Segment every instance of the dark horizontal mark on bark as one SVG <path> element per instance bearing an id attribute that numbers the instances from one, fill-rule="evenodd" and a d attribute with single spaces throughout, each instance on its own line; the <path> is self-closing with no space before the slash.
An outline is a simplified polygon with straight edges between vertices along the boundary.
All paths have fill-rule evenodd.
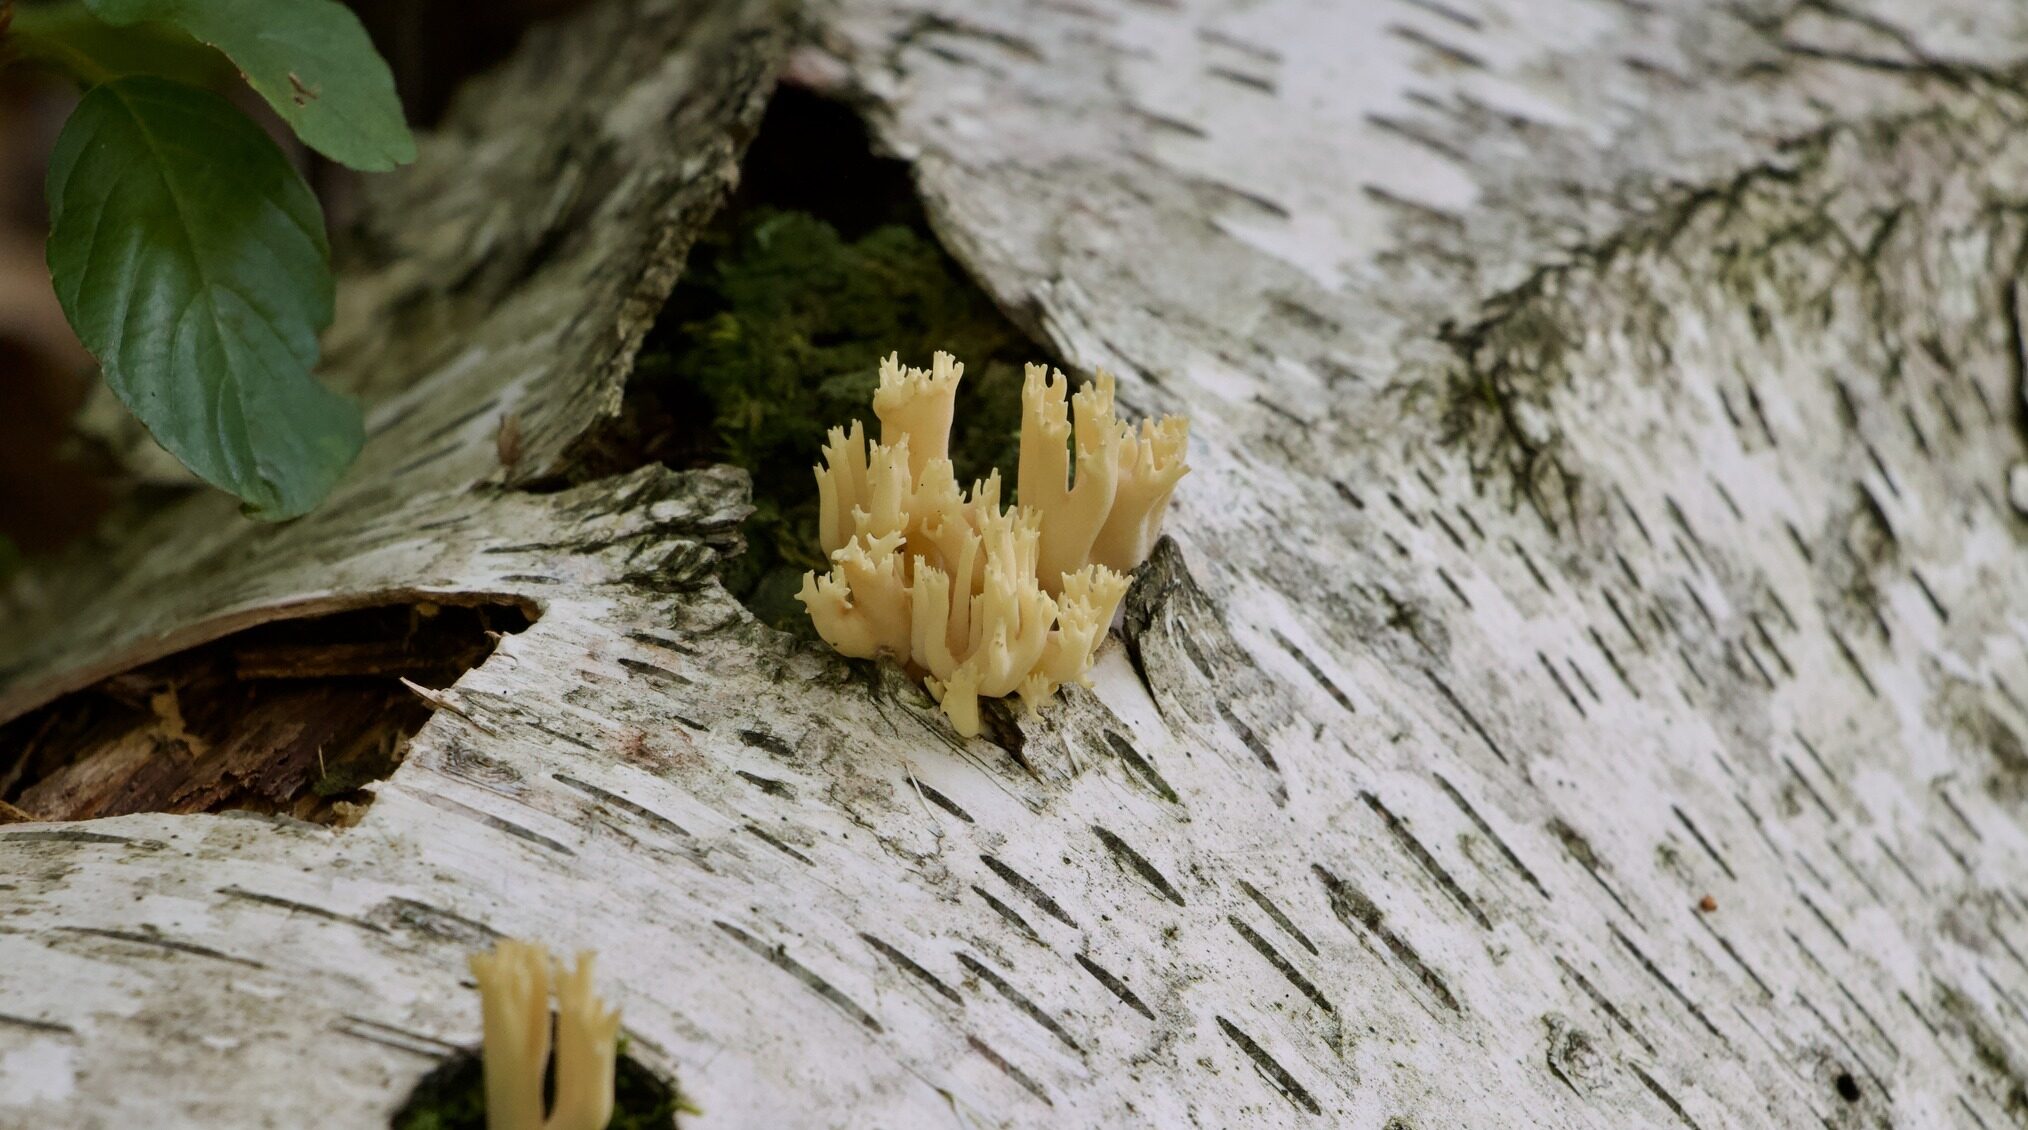
<path id="1" fill-rule="evenodd" d="M 75 829 L 38 829 L 0 835 L 0 842 L 11 843 L 49 842 L 60 843 L 130 846 L 147 850 L 158 850 L 167 846 L 163 841 L 132 838 Z"/>
<path id="2" fill-rule="evenodd" d="M 1890 1094 L 1884 1082 L 1838 1027 L 1832 1024 L 1805 994 L 1798 990 L 1796 998 L 1838 1043 L 1874 1084 L 1883 1096 Z"/>
<path id="3" fill-rule="evenodd" d="M 1253 402 L 1259 405 L 1287 423 L 1299 432 L 1305 432 L 1312 426 L 1310 422 L 1293 411 L 1260 394 L 1256 393 L 1252 398 Z M 1288 218 L 1287 210 L 1281 210 L 1282 218 Z M 1264 202 L 1271 205 L 1273 202 Z M 1256 203 L 1264 203 L 1257 200 Z"/>
<path id="4" fill-rule="evenodd" d="M 1737 877 L 1724 858 L 1717 851 L 1680 807 L 1672 804 L 1671 809 L 1675 816 L 1709 857 L 1724 873 L 1728 878 L 1737 882 Z"/>
<path id="5" fill-rule="evenodd" d="M 531 584 L 554 585 L 563 583 L 560 578 L 542 574 L 513 573 L 502 575 L 500 579 L 506 581 Z"/>
<path id="6" fill-rule="evenodd" d="M 733 924 L 715 919 L 714 925 L 737 940 L 748 949 L 796 978 L 823 999 L 872 1032 L 879 1033 L 884 1031 L 880 1022 L 815 972 L 793 959 L 779 945 L 770 945 Z"/>
<path id="7" fill-rule="evenodd" d="M 1722 1044 L 1729 1046 L 1729 1042 L 1721 1031 L 1717 1029 L 1700 1007 L 1693 1002 L 1616 926 L 1609 924 L 1609 929 L 1614 937 L 1654 980 L 1658 982 L 1690 1012 L 1708 1032 Z"/>
<path id="8" fill-rule="evenodd" d="M 72 1036 L 78 1035 L 74 1029 L 63 1023 L 0 1013 L 0 1027 L 14 1027 L 33 1031 Z"/>
<path id="9" fill-rule="evenodd" d="M 962 951 L 956 955 L 958 961 L 970 972 L 993 987 L 1000 995 L 1030 1019 L 1050 1033 L 1075 1054 L 1082 1055 L 1084 1051 L 1057 1020 L 1016 989 L 994 970 Z"/>
<path id="10" fill-rule="evenodd" d="M 232 898 L 273 907 L 291 912 L 299 912 L 336 923 L 352 926 L 372 932 L 384 934 L 388 932 L 384 926 L 341 913 L 305 903 L 276 896 L 257 893 L 235 886 L 228 886 L 216 889 L 219 894 Z"/>
<path id="11" fill-rule="evenodd" d="M 1587 713 L 1577 697 L 1545 654 L 1539 651 L 1536 654 L 1540 664 L 1552 681 L 1581 718 L 1588 718 Z"/>
<path id="12" fill-rule="evenodd" d="M 1633 1039 L 1651 1056 L 1658 1054 L 1655 1047 L 1632 1025 L 1631 1021 L 1580 972 L 1560 955 L 1553 955 L 1558 965 L 1602 1011 Z"/>
<path id="13" fill-rule="evenodd" d="M 1163 114 L 1143 106 L 1132 106 L 1127 108 L 1136 116 L 1148 124 L 1157 128 L 1171 131 L 1200 141 L 1210 136 L 1208 132 L 1200 126 L 1183 119 Z"/>
<path id="14" fill-rule="evenodd" d="M 1467 817 L 1477 830 L 1493 844 L 1502 856 L 1545 901 L 1551 901 L 1551 895 L 1537 877 L 1499 835 L 1491 827 L 1463 795 L 1441 773 L 1432 775 L 1457 808 Z"/>
<path id="15" fill-rule="evenodd" d="M 1717 942 L 1724 951 L 1747 975 L 1759 989 L 1763 997 L 1771 1000 L 1775 995 L 1766 983 L 1730 942 L 1712 926 L 1703 912 L 1693 906 L 1688 913 Z"/>
<path id="16" fill-rule="evenodd" d="M 1984 837 L 1956 801 L 1947 788 L 1939 787 L 1935 790 L 1937 796 L 1975 842 L 1983 842 Z"/>
<path id="17" fill-rule="evenodd" d="M 1788 756 L 1782 755 L 1781 759 L 1791 775 L 1823 814 L 1827 822 L 1835 823 L 1837 818 L 1822 795 Z"/>
<path id="18" fill-rule="evenodd" d="M 1226 702 L 1221 699 L 1218 704 L 1219 712 L 1226 723 L 1266 769 L 1279 775 L 1281 771 L 1265 743 L 1243 722 L 1239 719 Z"/>
<path id="19" fill-rule="evenodd" d="M 1152 764 L 1141 756 L 1125 737 L 1109 729 L 1106 733 L 1106 740 L 1115 753 L 1131 768 L 1160 796 L 1172 803 L 1181 803 L 1178 795 Z"/>
<path id="20" fill-rule="evenodd" d="M 1918 588 L 1941 622 L 1945 624 L 1949 623 L 1950 615 L 1920 571 L 1911 566 L 1910 572 L 1911 576 Z"/>
<path id="21" fill-rule="evenodd" d="M 744 744 L 790 761 L 799 760 L 796 751 L 783 740 L 765 732 L 749 729 L 742 729 L 737 732 L 737 736 Z"/>
<path id="22" fill-rule="evenodd" d="M 1825 842 L 1833 854 L 1857 883 L 1864 888 L 1876 903 L 1884 903 L 1879 891 L 1865 874 L 1863 874 L 1834 839 Z"/>
<path id="23" fill-rule="evenodd" d="M 684 838 L 691 838 L 689 831 L 676 822 L 625 797 L 566 774 L 552 774 L 555 781 L 589 796 L 604 804 L 628 813 L 665 832 Z"/>
<path id="24" fill-rule="evenodd" d="M 1326 692 L 1336 703 L 1348 713 L 1357 715 L 1358 711 L 1349 698 L 1309 657 L 1280 631 L 1271 629 L 1271 635 Z"/>
<path id="25" fill-rule="evenodd" d="M 1468 167 L 1472 164 L 1469 154 L 1464 150 L 1438 137 L 1414 123 L 1401 118 L 1369 112 L 1364 115 L 1364 121 L 1373 128 L 1423 148 L 1443 158 Z"/>
<path id="26" fill-rule="evenodd" d="M 1694 1130 L 1699 1130 L 1698 1125 L 1676 1099 L 1645 1071 L 1637 1064 L 1629 1064 L 1630 1068 L 1650 1092 L 1682 1122 Z"/>
<path id="27" fill-rule="evenodd" d="M 1989 1124 L 1978 1113 L 1962 1092 L 1955 1096 L 1961 1107 L 1972 1119 L 1975 1125 L 1982 1130 L 1990 1130 Z"/>
<path id="28" fill-rule="evenodd" d="M 1462 1008 L 1442 977 L 1422 960 L 1412 947 L 1385 925 L 1383 911 L 1361 892 L 1320 865 L 1313 864 L 1312 869 L 1326 889 L 1334 912 L 1343 924 L 1356 935 L 1361 928 L 1377 937 L 1396 959 L 1409 968 L 1443 1005 L 1456 1013 L 1462 1014 Z"/>
<path id="29" fill-rule="evenodd" d="M 443 422 L 422 436 L 420 442 L 425 443 L 433 443 L 458 430 L 478 418 L 496 410 L 499 404 L 499 398 L 497 394 Z"/>
<path id="30" fill-rule="evenodd" d="M 1628 918 L 1638 924 L 1640 920 L 1603 875 L 1598 857 L 1586 838 L 1560 818 L 1551 818 L 1547 827 L 1563 846 L 1568 856 L 1582 868 L 1613 901 Z"/>
<path id="31" fill-rule="evenodd" d="M 1201 26 L 1196 29 L 1197 38 L 1207 43 L 1220 45 L 1248 55 L 1270 65 L 1279 65 L 1283 58 L 1281 52 L 1273 48 L 1241 39 L 1214 27 Z"/>
<path id="32" fill-rule="evenodd" d="M 1720 480 L 1707 471 L 1706 480 L 1736 521 L 1744 521 L 1745 517 L 1736 501 Z M 1721 389 L 1721 400 L 1730 416 L 1731 411 L 1729 399 L 1724 397 Z M 1735 417 L 1732 422 L 1736 430 L 1739 426 L 1739 421 Z"/>
<path id="33" fill-rule="evenodd" d="M 1013 869 L 989 854 L 982 854 L 981 858 L 985 865 L 1011 887 L 1052 917 L 1073 928 L 1078 928 L 1078 923 L 1050 896 L 1039 887 Z"/>
<path id="34" fill-rule="evenodd" d="M 1391 24 L 1385 29 L 1388 33 L 1402 40 L 1421 46 L 1451 63 L 1468 69 L 1485 70 L 1485 63 L 1478 56 L 1407 25 Z"/>
<path id="35" fill-rule="evenodd" d="M 589 753 L 600 753 L 598 745 L 540 722 L 531 720 L 523 720 L 532 729 Z"/>
<path id="36" fill-rule="evenodd" d="M 1850 948 L 1843 934 L 1830 920 L 1817 905 L 1804 893 L 1798 890 L 1797 897 L 1841 947 L 1845 949 Z"/>
<path id="37" fill-rule="evenodd" d="M 1933 827 L 1926 829 L 1928 833 L 1965 874 L 1969 876 L 1973 873 L 1973 868 L 1962 852 L 1940 831 Z"/>
<path id="38" fill-rule="evenodd" d="M 1859 658 L 1840 632 L 1835 629 L 1829 629 L 1829 634 L 1835 646 L 1857 675 L 1870 697 L 1878 698 L 1878 691 Z"/>
<path id="39" fill-rule="evenodd" d="M 1874 1015 L 1849 988 L 1845 988 L 1845 983 L 1840 980 L 1830 980 L 1834 984 L 1854 1010 L 1866 1019 L 1866 1023 L 1883 1044 L 1888 1046 L 1888 1053 L 1892 1053 L 1895 1059 L 1900 1059 L 1900 1047 L 1880 1024 L 1880 1020 L 1874 1020 Z"/>
<path id="40" fill-rule="evenodd" d="M 1634 686 L 1613 650 L 1595 626 L 1588 625 L 1586 631 L 1597 649 L 1605 659 L 1615 676 L 1632 697 L 1637 699 L 1641 698 L 1640 691 Z"/>
<path id="41" fill-rule="evenodd" d="M 1447 702 L 1460 714 L 1468 726 L 1485 744 L 1502 764 L 1508 763 L 1508 757 L 1474 715 L 1462 702 L 1444 680 L 1431 671 L 1424 669 L 1424 674 Z"/>
<path id="42" fill-rule="evenodd" d="M 388 476 L 394 480 L 410 474 L 432 463 L 456 454 L 466 446 L 462 443 L 453 443 L 424 454 L 398 466 Z"/>
<path id="43" fill-rule="evenodd" d="M 1989 931 L 1995 940 L 2023 973 L 2028 973 L 2028 962 L 2018 950 L 1989 918 L 1985 921 Z"/>
<path id="44" fill-rule="evenodd" d="M 767 795 L 779 797 L 793 797 L 794 789 L 785 782 L 743 770 L 735 770 L 736 775 L 754 785 Z"/>
<path id="45" fill-rule="evenodd" d="M 1794 668 L 1780 649 L 1772 634 L 1766 627 L 1758 612 L 1749 615 L 1749 620 L 1763 644 L 1773 655 L 1782 670 L 1784 677 L 1792 679 L 1795 675 Z"/>
<path id="46" fill-rule="evenodd" d="M 1776 683 L 1772 675 L 1761 661 L 1750 645 L 1746 644 L 1742 641 L 1739 646 L 1761 679 L 1764 686 L 1771 690 L 1776 687 Z M 1730 657 L 1732 644 L 1727 643 L 1727 652 Z"/>
<path id="47" fill-rule="evenodd" d="M 1935 1025 L 1909 995 L 1905 989 L 1898 989 L 1897 994 L 1907 1008 L 1930 1034 L 1935 1042 L 1942 1048 L 1942 1035 Z"/>
<path id="48" fill-rule="evenodd" d="M 1360 794 L 1362 799 L 1382 820 L 1397 842 L 1438 886 L 1483 929 L 1492 930 L 1490 919 L 1453 877 L 1413 834 L 1402 821 L 1371 792 L 1362 790 Z"/>
<path id="49" fill-rule="evenodd" d="M 1895 851 L 1887 843 L 1877 832 L 1874 837 L 1876 845 L 1895 867 L 1921 895 L 1927 898 L 1929 894 L 1927 887 L 1913 872 Z"/>
<path id="50" fill-rule="evenodd" d="M 954 1004 L 963 1005 L 963 999 L 960 994 L 924 967 L 893 946 L 873 935 L 863 932 L 858 936 L 899 968 Z"/>
<path id="51" fill-rule="evenodd" d="M 1284 1098 L 1311 1115 L 1322 1114 L 1321 1107 L 1307 1090 L 1294 1077 L 1243 1031 L 1223 1016 L 1215 1018 L 1222 1031 L 1253 1063 L 1256 1068 Z"/>
<path id="52" fill-rule="evenodd" d="M 1139 876 L 1158 891 L 1161 895 L 1179 907 L 1186 905 L 1182 895 L 1159 870 L 1118 836 L 1101 826 L 1093 825 L 1092 830 L 1117 861 Z"/>
<path id="53" fill-rule="evenodd" d="M 618 664 L 627 670 L 655 681 L 678 686 L 689 686 L 694 685 L 691 679 L 665 667 L 629 657 L 619 657 Z"/>
<path id="54" fill-rule="evenodd" d="M 481 949 L 491 946 L 502 935 L 486 924 L 409 898 L 397 896 L 378 903 L 369 914 L 369 918 L 390 928 L 402 930 L 469 949 Z"/>
<path id="55" fill-rule="evenodd" d="M 772 847 L 806 865 L 814 866 L 813 861 L 796 849 L 751 822 L 744 824 L 744 829 Z"/>
<path id="56" fill-rule="evenodd" d="M 226 953 L 204 946 L 163 937 L 154 934 L 88 927 L 62 926 L 55 928 L 64 933 L 100 938 L 160 949 L 256 969 L 267 968 L 262 962 Z"/>
<path id="57" fill-rule="evenodd" d="M 426 1058 L 440 1060 L 461 1050 L 457 1045 L 437 1038 L 359 1016 L 347 1015 L 332 1024 L 333 1030 L 352 1037 Z"/>
<path id="58" fill-rule="evenodd" d="M 435 793 L 421 793 L 421 797 L 425 802 L 466 819 L 474 821 L 536 846 L 565 855 L 575 855 L 574 851 L 560 842 L 499 817 L 484 812 L 463 803 Z"/>
<path id="59" fill-rule="evenodd" d="M 662 635 L 641 630 L 633 630 L 625 633 L 628 639 L 654 647 L 671 651 L 688 656 L 700 654 L 697 649 L 679 641 Z"/>
<path id="60" fill-rule="evenodd" d="M 1401 0 L 1401 2 L 1448 20 L 1464 28 L 1474 31 L 1482 30 L 1483 24 L 1479 18 L 1433 0 Z"/>
<path id="61" fill-rule="evenodd" d="M 1156 1018 L 1151 1010 L 1124 982 L 1081 953 L 1074 956 L 1079 965 L 1120 1000 L 1152 1022 Z"/>
<path id="62" fill-rule="evenodd" d="M 1687 578 L 1678 576 L 1678 583 L 1705 624 L 1708 631 L 1716 633 L 1717 629 L 1715 618 L 1699 593 Z M 1682 555 L 1694 565 L 1694 560 L 1686 550 Z"/>
<path id="63" fill-rule="evenodd" d="M 1422 525 L 1421 517 L 1404 503 L 1397 492 L 1389 490 L 1384 492 L 1385 496 L 1399 514 L 1415 528 L 1420 529 Z"/>
<path id="64" fill-rule="evenodd" d="M 966 823 L 975 823 L 974 819 L 968 812 L 947 796 L 919 779 L 912 776 L 909 779 L 912 785 L 926 800 Z"/>
<path id="65" fill-rule="evenodd" d="M 1233 69 L 1213 66 L 1205 69 L 1206 74 L 1270 95 L 1276 94 L 1277 90 L 1273 80 Z"/>
<path id="66" fill-rule="evenodd" d="M 1471 601 L 1455 582 L 1444 567 L 1438 565 L 1436 572 L 1440 580 L 1468 611 L 1474 609 Z"/>
<path id="67" fill-rule="evenodd" d="M 1040 1084 L 1016 1067 L 978 1037 L 967 1034 L 968 1046 L 1021 1086 L 1046 1104 L 1053 1106 L 1053 1102 Z"/>
<path id="68" fill-rule="evenodd" d="M 1288 917 L 1281 908 L 1250 883 L 1240 879 L 1239 884 L 1244 893 L 1286 933 L 1313 955 L 1319 952 L 1317 946 Z"/>
<path id="69" fill-rule="evenodd" d="M 1327 1013 L 1335 1014 L 1335 1008 L 1316 986 L 1312 983 L 1266 940 L 1236 915 L 1228 915 L 1228 921 L 1239 935 L 1306 997 L 1318 1007 Z"/>
<path id="70" fill-rule="evenodd" d="M 969 888 L 982 899 L 1001 917 L 1013 926 L 1027 939 L 1038 944 L 1046 944 L 1027 921 L 1014 909 L 992 894 L 976 884 L 972 884 Z"/>

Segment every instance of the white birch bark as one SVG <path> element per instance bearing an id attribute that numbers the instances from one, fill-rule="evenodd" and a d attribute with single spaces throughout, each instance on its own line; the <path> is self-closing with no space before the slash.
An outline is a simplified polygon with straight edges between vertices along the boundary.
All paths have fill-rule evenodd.
<path id="1" fill-rule="evenodd" d="M 225 814 L 0 827 L 0 1125 L 379 1126 L 441 1055 L 479 1031 L 463 958 L 497 933 L 598 950 L 638 1058 L 675 1076 L 707 1126 L 2028 1126 L 2027 560 L 2007 478 L 2021 458 L 2022 268 L 2028 245 L 2028 15 L 2007 0 L 1705 4 L 1594 0 L 835 0 L 806 14 L 783 73 L 863 106 L 883 143 L 911 161 L 940 234 L 997 298 L 1070 363 L 1119 371 L 1126 405 L 1193 416 L 1192 473 L 1095 681 L 1000 741 L 957 741 L 919 689 L 763 630 L 710 579 L 743 505 L 740 475 L 652 470 L 551 493 L 574 440 L 615 407 L 628 359 L 755 121 L 788 32 L 768 5 L 631 2 L 535 37 L 378 200 L 329 369 L 371 399 L 374 439 L 339 499 L 290 527 L 252 527 L 206 496 L 117 533 L 0 627 L 0 717 L 247 622 L 417 595 L 530 601 L 542 616 L 457 684 L 357 826 L 337 829 Z"/>

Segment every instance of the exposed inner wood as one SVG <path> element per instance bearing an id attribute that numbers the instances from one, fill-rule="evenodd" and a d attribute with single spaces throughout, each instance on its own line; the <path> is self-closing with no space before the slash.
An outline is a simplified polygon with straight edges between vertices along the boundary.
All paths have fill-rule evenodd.
<path id="1" fill-rule="evenodd" d="M 529 618 L 517 605 L 450 606 L 398 604 L 263 625 L 111 677 L 0 727 L 0 820 L 80 820 L 150 811 L 185 813 L 245 809 L 319 820 L 345 820 L 368 798 L 363 787 L 390 774 L 433 708 L 401 681 L 443 688 L 491 654 L 500 634 L 526 629 Z"/>

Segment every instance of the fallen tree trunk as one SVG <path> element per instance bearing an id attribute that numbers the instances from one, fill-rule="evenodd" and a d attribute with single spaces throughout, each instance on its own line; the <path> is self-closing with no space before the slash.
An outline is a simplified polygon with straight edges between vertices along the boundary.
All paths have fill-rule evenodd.
<path id="1" fill-rule="evenodd" d="M 369 398 L 372 437 L 358 469 L 326 508 L 284 528 L 249 525 L 208 495 L 107 533 L 88 560 L 42 577 L 0 634 L 0 720 L 257 623 L 400 603 L 513 605 L 534 619 L 449 688 L 369 806 L 334 825 L 244 814 L 154 813 L 0 826 L 0 1123 L 28 1125 L 378 1126 L 478 1021 L 463 959 L 498 934 L 599 950 L 638 1060 L 678 1081 L 706 1125 L 1986 1126 L 2028 1124 L 2028 780 L 2025 526 L 2007 487 L 2022 456 L 2022 271 L 2028 248 L 2028 27 L 2000 0 L 1672 6 L 1595 0 L 1081 5 L 840 0 L 788 21 L 772 5 L 634 2 L 535 35 L 371 205 L 328 352 L 330 377 Z M 959 741 L 918 687 L 763 628 L 712 579 L 747 503 L 738 472 L 645 469 L 564 488 L 581 439 L 616 413 L 633 351 L 725 188 L 777 75 L 853 103 L 912 170 L 939 234 L 1007 311 L 1067 362 L 1117 371 L 1128 408 L 1193 416 L 1193 466 L 1090 689 L 975 741 Z"/>

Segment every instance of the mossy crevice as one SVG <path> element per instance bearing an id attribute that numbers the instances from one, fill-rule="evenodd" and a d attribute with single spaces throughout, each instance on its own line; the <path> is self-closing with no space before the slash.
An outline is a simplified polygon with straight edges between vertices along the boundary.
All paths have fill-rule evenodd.
<path id="1" fill-rule="evenodd" d="M 721 582 L 763 621 L 778 629 L 812 635 L 796 594 L 804 570 L 826 568 L 816 536 L 818 498 L 812 470 L 827 429 L 861 419 L 877 434 L 869 409 L 879 359 L 897 351 L 906 364 L 927 365 L 935 350 L 951 352 L 966 365 L 950 450 L 960 480 L 967 483 L 998 466 L 1011 474 L 1018 448 L 1021 366 L 1043 355 L 936 242 L 903 162 L 875 157 L 863 128 L 849 109 L 789 88 L 777 95 L 748 154 L 742 187 L 695 244 L 678 285 L 638 355 L 621 418 L 580 446 L 575 476 L 587 480 L 655 461 L 681 469 L 726 461 L 752 475 L 754 512 L 743 527 L 746 550 L 726 563 Z"/>
<path id="2" fill-rule="evenodd" d="M 391 1130 L 487 1130 L 482 1058 L 476 1050 L 461 1051 L 425 1076 L 390 1121 Z M 615 1068 L 615 1111 L 605 1130 L 669 1130 L 678 1125 L 679 1114 L 697 1114 L 699 1110 L 685 1100 L 679 1089 L 624 1053 L 624 1040 Z M 553 1101 L 553 1060 L 545 1079 L 545 1102 Z"/>

